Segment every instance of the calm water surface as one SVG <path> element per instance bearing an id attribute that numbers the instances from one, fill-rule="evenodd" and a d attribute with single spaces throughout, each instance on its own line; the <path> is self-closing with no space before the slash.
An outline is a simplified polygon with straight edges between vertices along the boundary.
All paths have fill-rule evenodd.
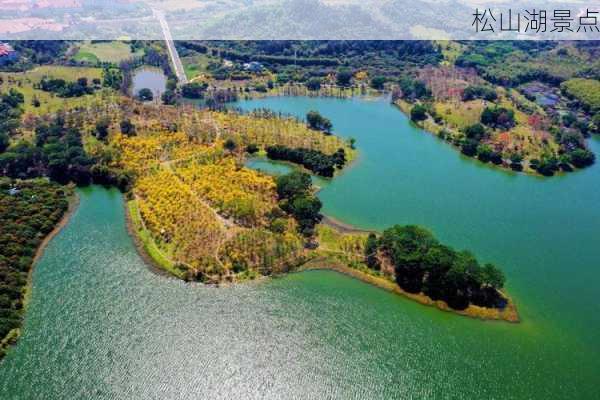
<path id="1" fill-rule="evenodd" d="M 132 86 L 131 88 L 133 95 L 137 96 L 140 90 L 146 88 L 150 89 L 153 93 L 155 99 L 160 99 L 161 94 L 165 92 L 167 79 L 162 70 L 155 67 L 144 66 L 135 70 L 132 77 Z"/>
<path id="2" fill-rule="evenodd" d="M 292 98 L 275 98 L 239 103 L 244 108 L 265 107 L 301 115 L 313 108 L 332 119 L 337 134 L 355 137 L 361 154 L 354 165 L 319 192 L 327 214 L 362 227 L 381 229 L 393 223 L 416 223 L 429 227 L 442 240 L 454 246 L 471 249 L 483 260 L 498 263 L 507 273 L 510 293 L 515 297 L 524 321 L 520 324 L 482 322 L 437 311 L 332 272 L 310 272 L 227 288 L 215 289 L 152 275 L 139 259 L 126 232 L 120 193 L 95 187 L 80 191 L 81 205 L 66 228 L 51 243 L 34 272 L 34 288 L 22 339 L 0 365 L 0 399 L 184 399 L 219 398 L 450 399 L 598 399 L 600 304 L 597 300 L 600 278 L 600 166 L 562 177 L 544 179 L 501 172 L 460 156 L 446 144 L 410 126 L 404 115 L 382 101 Z M 600 152 L 599 140 L 590 143 L 596 154 Z"/>

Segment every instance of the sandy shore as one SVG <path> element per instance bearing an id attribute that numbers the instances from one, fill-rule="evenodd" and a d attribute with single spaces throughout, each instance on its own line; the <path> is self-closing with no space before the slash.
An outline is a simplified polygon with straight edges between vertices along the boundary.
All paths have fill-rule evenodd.
<path id="1" fill-rule="evenodd" d="M 373 230 L 367 230 L 358 228 L 349 224 L 347 224 L 327 215 L 323 215 L 321 222 L 322 224 L 330 227 L 343 234 L 350 233 L 366 234 L 371 233 L 378 233 Z"/>

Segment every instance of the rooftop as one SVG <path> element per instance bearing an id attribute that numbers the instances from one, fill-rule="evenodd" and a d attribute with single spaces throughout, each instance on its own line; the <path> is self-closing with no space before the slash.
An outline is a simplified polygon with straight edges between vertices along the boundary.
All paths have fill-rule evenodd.
<path id="1" fill-rule="evenodd" d="M 6 56 L 15 51 L 14 50 L 9 44 L 0 42 L 0 56 Z"/>

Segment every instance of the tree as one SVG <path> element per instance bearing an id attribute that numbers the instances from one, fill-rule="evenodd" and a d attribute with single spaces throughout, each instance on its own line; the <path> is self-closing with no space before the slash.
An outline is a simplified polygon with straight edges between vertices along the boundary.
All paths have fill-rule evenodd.
<path id="1" fill-rule="evenodd" d="M 127 136 L 134 136 L 136 133 L 135 125 L 128 119 L 125 119 L 121 121 L 120 126 L 121 133 Z"/>
<path id="2" fill-rule="evenodd" d="M 316 223 L 320 221 L 320 211 L 322 204 L 318 198 L 312 195 L 300 195 L 293 198 L 289 204 L 288 210 L 298 222 L 300 226 L 300 230 L 304 233 L 310 233 L 314 227 Z"/>
<path id="3" fill-rule="evenodd" d="M 227 151 L 232 152 L 237 148 L 237 145 L 233 139 L 230 138 L 226 140 L 224 144 L 224 147 Z"/>
<path id="4" fill-rule="evenodd" d="M 482 272 L 482 277 L 483 283 L 492 287 L 497 290 L 503 288 L 505 281 L 505 277 L 502 271 L 495 267 L 494 265 L 488 263 L 483 266 Z"/>
<path id="5" fill-rule="evenodd" d="M 592 165 L 595 161 L 595 157 L 594 153 L 586 149 L 578 148 L 571 152 L 570 153 L 571 161 L 574 166 L 578 168 L 583 168 L 587 166 Z"/>
<path id="6" fill-rule="evenodd" d="M 281 199 L 288 199 L 307 193 L 311 187 L 312 183 L 310 175 L 306 173 L 298 171 L 295 171 L 288 174 L 282 175 L 276 178 L 276 184 L 278 196 Z"/>
<path id="7" fill-rule="evenodd" d="M 425 120 L 427 117 L 426 109 L 423 105 L 419 104 L 416 104 L 418 105 L 413 106 L 410 113 L 411 119 L 411 120 L 416 122 Z"/>
<path id="8" fill-rule="evenodd" d="M 250 154 L 254 154 L 258 152 L 259 150 L 258 146 L 256 144 L 252 143 L 246 146 L 246 152 Z"/>
<path id="9" fill-rule="evenodd" d="M 497 94 L 495 90 L 486 86 L 474 85 L 466 87 L 463 93 L 462 97 L 463 101 L 467 101 L 479 98 L 489 101 L 495 101 L 497 98 Z"/>
<path id="10" fill-rule="evenodd" d="M 339 69 L 336 75 L 336 82 L 338 86 L 346 87 L 350 86 L 352 78 L 353 75 L 351 70 L 347 68 L 342 68 L 340 69 Z"/>
<path id="11" fill-rule="evenodd" d="M 599 133 L 600 135 L 600 112 L 597 112 L 592 118 L 592 123 L 593 125 L 592 129 L 593 129 L 595 133 Z"/>
<path id="12" fill-rule="evenodd" d="M 477 146 L 477 151 L 476 149 L 478 159 L 484 162 L 490 162 L 494 153 L 492 149 L 489 145 L 485 144 L 481 144 Z"/>
<path id="13" fill-rule="evenodd" d="M 110 125 L 110 119 L 106 118 L 102 118 L 96 123 L 95 130 L 95 135 L 97 139 L 104 141 L 107 137 L 109 132 L 108 129 Z"/>
<path id="14" fill-rule="evenodd" d="M 174 91 L 169 89 L 167 90 L 161 95 L 161 99 L 164 105 L 172 105 L 176 104 L 176 95 Z"/>
<path id="15" fill-rule="evenodd" d="M 522 171 L 523 167 L 522 164 L 523 158 L 521 154 L 514 152 L 510 157 L 511 162 L 510 166 L 512 170 L 518 171 Z"/>
<path id="16" fill-rule="evenodd" d="M 485 133 L 485 128 L 482 124 L 478 123 L 465 127 L 464 131 L 465 135 L 468 139 L 472 139 L 476 141 L 480 141 L 481 139 L 485 137 L 486 131 Z"/>
<path id="17" fill-rule="evenodd" d="M 9 136 L 5 133 L 4 132 L 0 132 L 0 153 L 4 152 L 8 147 L 10 142 Z"/>
<path id="18" fill-rule="evenodd" d="M 318 78 L 311 78 L 306 84 L 307 89 L 310 91 L 317 91 L 321 89 L 321 80 Z"/>
<path id="19" fill-rule="evenodd" d="M 182 86 L 181 91 L 183 97 L 194 99 L 200 99 L 204 97 L 204 93 L 208 87 L 207 83 L 194 82 L 190 82 Z"/>
<path id="20" fill-rule="evenodd" d="M 320 130 L 329 133 L 332 128 L 332 124 L 330 120 L 320 115 L 319 111 L 309 111 L 306 116 L 307 122 L 310 129 L 316 130 Z"/>
<path id="21" fill-rule="evenodd" d="M 460 145 L 461 151 L 464 154 L 471 157 L 475 156 L 477 153 L 478 143 L 476 140 L 467 138 L 463 140 L 462 140 Z"/>
<path id="22" fill-rule="evenodd" d="M 486 107 L 483 111 L 481 115 L 481 123 L 485 125 L 489 126 L 493 128 L 505 129 L 509 129 L 515 126 L 514 111 L 507 109 L 503 107 L 493 107 L 495 108 Z"/>
<path id="23" fill-rule="evenodd" d="M 383 76 L 376 76 L 372 78 L 370 84 L 371 87 L 378 90 L 382 90 L 386 81 L 386 78 Z"/>
<path id="24" fill-rule="evenodd" d="M 138 99 L 141 101 L 152 101 L 154 97 L 153 94 L 153 92 L 148 88 L 143 88 L 139 90 L 138 95 Z"/>
<path id="25" fill-rule="evenodd" d="M 380 264 L 376 252 L 377 254 L 378 243 L 376 235 L 370 232 L 365 243 L 365 258 L 367 266 L 372 269 L 379 270 L 380 268 Z"/>

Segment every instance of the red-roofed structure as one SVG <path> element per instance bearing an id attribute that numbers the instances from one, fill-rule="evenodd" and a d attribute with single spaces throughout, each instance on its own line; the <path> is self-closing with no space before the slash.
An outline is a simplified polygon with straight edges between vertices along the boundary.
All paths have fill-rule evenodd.
<path id="1" fill-rule="evenodd" d="M 0 42 L 0 65 L 1 65 L 9 61 L 16 59 L 17 55 L 16 51 L 9 44 Z"/>

